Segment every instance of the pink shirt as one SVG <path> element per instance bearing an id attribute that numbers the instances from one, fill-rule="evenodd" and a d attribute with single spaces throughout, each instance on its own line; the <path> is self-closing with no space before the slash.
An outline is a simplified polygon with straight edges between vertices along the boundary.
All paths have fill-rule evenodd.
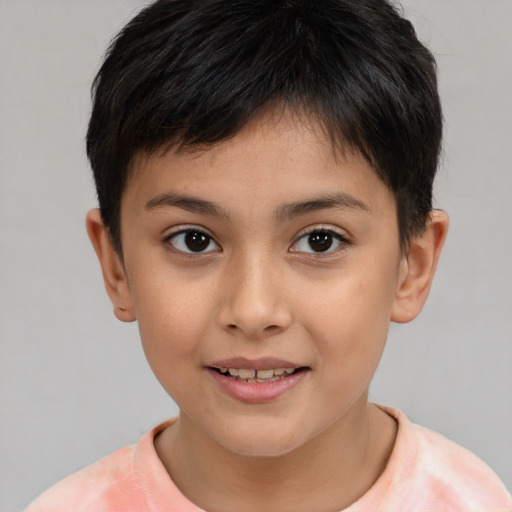
<path id="1" fill-rule="evenodd" d="M 384 473 L 367 493 L 345 510 L 345 512 L 512 512 L 512 498 L 498 478 L 484 463 L 470 452 L 432 431 L 412 423 L 398 409 L 382 408 L 396 419 L 399 427 L 396 444 Z M 157 455 L 153 442 L 154 436 L 172 422 L 172 420 L 160 425 L 142 437 L 137 445 L 125 447 L 61 481 L 42 494 L 25 512 L 79 512 L 83 511 L 106 512 L 202 512 L 199 508 L 182 495 L 169 476 Z"/>

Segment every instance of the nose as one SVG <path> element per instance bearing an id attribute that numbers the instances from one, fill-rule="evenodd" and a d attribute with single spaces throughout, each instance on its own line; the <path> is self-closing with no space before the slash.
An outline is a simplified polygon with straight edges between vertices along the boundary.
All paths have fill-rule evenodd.
<path id="1" fill-rule="evenodd" d="M 226 267 L 226 274 L 223 280 L 223 301 L 219 310 L 219 321 L 223 329 L 232 334 L 241 335 L 248 339 L 262 339 L 285 331 L 291 325 L 292 317 L 289 305 L 285 298 L 286 293 L 283 292 L 285 285 L 277 270 L 268 257 L 248 257 Z"/>

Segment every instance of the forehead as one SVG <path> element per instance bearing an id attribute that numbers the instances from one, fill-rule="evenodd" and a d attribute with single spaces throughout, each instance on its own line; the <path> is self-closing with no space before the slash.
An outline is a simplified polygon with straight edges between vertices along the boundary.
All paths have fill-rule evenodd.
<path id="1" fill-rule="evenodd" d="M 358 152 L 348 147 L 334 148 L 332 141 L 318 123 L 284 112 L 280 114 L 266 115 L 252 121 L 233 137 L 206 148 L 180 149 L 172 148 L 165 152 L 137 154 L 132 162 L 130 176 L 121 203 L 142 206 L 155 203 L 162 194 L 191 195 L 220 202 L 225 210 L 235 209 L 256 211 L 266 207 L 275 209 L 278 204 L 291 203 L 307 197 L 345 195 L 366 206 L 368 210 L 380 211 L 385 203 L 394 203 L 394 197 L 364 157 Z"/>

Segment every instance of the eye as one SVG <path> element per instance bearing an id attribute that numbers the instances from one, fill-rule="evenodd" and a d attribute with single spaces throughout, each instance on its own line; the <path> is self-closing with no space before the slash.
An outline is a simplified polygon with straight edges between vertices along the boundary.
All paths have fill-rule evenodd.
<path id="1" fill-rule="evenodd" d="M 305 234 L 292 246 L 292 252 L 319 253 L 330 253 L 334 252 L 342 246 L 348 244 L 348 241 L 341 235 L 333 231 L 325 229 L 317 229 Z"/>
<path id="2" fill-rule="evenodd" d="M 220 248 L 217 243 L 213 240 L 211 236 L 200 230 L 191 228 L 192 229 L 183 230 L 173 234 L 168 237 L 167 240 L 176 250 L 186 253 L 207 253 L 219 250 Z"/>

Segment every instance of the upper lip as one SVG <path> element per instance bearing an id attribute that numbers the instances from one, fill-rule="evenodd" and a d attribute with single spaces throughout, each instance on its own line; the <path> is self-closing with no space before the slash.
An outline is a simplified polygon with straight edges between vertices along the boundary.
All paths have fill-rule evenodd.
<path id="1" fill-rule="evenodd" d="M 210 367 L 219 368 L 228 368 L 247 369 L 258 370 L 282 368 L 294 368 L 296 369 L 304 366 L 296 363 L 272 357 L 266 357 L 255 359 L 250 359 L 243 357 L 234 357 L 236 358 L 223 359 L 215 362 L 209 365 Z"/>

